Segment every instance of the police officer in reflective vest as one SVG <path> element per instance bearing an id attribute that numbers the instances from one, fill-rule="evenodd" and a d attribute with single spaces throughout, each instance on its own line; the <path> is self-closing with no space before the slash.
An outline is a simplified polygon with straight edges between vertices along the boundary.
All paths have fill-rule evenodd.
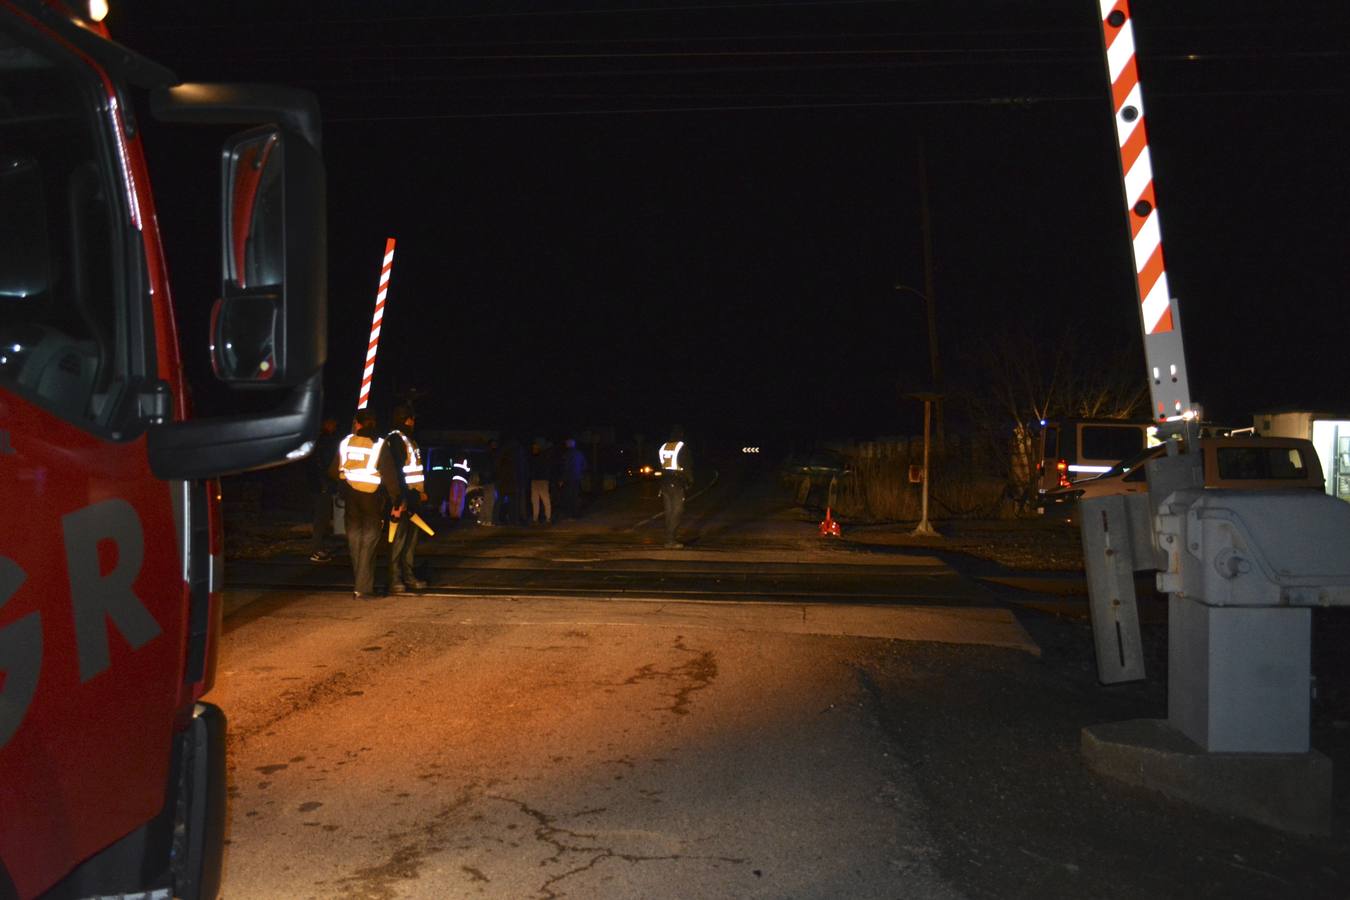
<path id="1" fill-rule="evenodd" d="M 403 503 L 400 482 L 385 450 L 386 443 L 378 434 L 375 416 L 367 410 L 358 410 L 353 420 L 353 432 L 341 441 L 329 469 L 330 478 L 340 482 L 346 509 L 345 528 L 354 574 L 355 599 L 368 599 L 374 596 L 374 570 L 377 551 L 383 530 L 383 512 L 386 501 L 397 511 Z"/>
<path id="2" fill-rule="evenodd" d="M 663 502 L 666 532 L 666 548 L 676 548 L 682 546 L 676 539 L 687 493 L 693 482 L 689 450 L 684 440 L 683 430 L 676 425 L 672 430 L 670 440 L 661 446 L 658 452 L 661 470 L 660 492 Z"/>
<path id="3" fill-rule="evenodd" d="M 393 428 L 386 437 L 388 452 L 397 471 L 407 511 L 390 524 L 394 527 L 390 550 L 389 576 L 390 594 L 405 593 L 409 588 L 418 589 L 427 587 L 427 583 L 414 575 L 415 550 L 420 531 L 411 521 L 411 515 L 418 510 L 418 502 L 427 500 L 424 481 L 424 469 L 419 447 L 413 437 L 415 429 L 415 414 L 409 406 L 398 406 L 393 413 Z"/>

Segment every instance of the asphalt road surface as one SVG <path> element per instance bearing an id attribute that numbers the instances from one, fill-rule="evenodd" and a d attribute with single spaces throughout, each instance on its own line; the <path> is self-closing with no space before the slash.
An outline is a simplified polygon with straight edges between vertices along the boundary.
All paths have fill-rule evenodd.
<path id="1" fill-rule="evenodd" d="M 799 632 L 800 610 L 769 605 L 627 604 L 575 600 L 521 610 L 515 601 L 405 598 L 377 604 L 313 595 L 277 598 L 273 609 L 228 632 L 216 700 L 231 712 L 231 821 L 226 893 L 230 897 L 822 897 L 957 896 L 928 865 L 937 850 L 919 818 L 914 777 L 891 746 L 858 670 L 859 640 Z"/>
<path id="2" fill-rule="evenodd" d="M 1077 753 L 1084 724 L 1166 714 L 1163 678 L 1104 690 L 1093 678 L 1090 637 L 1083 623 L 1029 612 L 928 553 L 862 552 L 823 542 L 766 480 L 725 478 L 692 504 L 686 549 L 664 551 L 650 498 L 631 490 L 577 522 L 545 528 L 453 529 L 427 544 L 419 565 L 434 587 L 422 594 L 355 602 L 343 561 L 321 565 L 286 559 L 233 565 L 215 700 L 229 715 L 230 807 L 224 895 L 230 898 L 577 897 L 1350 897 L 1344 778 L 1337 785 L 1337 833 L 1330 838 L 1297 837 L 1191 808 L 1092 776 Z M 1345 771 L 1350 749 L 1345 722 L 1319 712 L 1313 742 Z M 1162 658 L 1160 628 L 1147 632 L 1153 674 Z"/>

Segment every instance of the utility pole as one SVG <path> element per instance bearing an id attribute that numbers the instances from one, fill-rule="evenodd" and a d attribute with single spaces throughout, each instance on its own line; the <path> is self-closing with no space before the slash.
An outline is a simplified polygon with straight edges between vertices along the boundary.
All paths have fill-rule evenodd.
<path id="1" fill-rule="evenodd" d="M 895 291 L 906 291 L 920 296 L 925 305 L 931 383 L 926 391 L 910 394 L 924 403 L 924 452 L 923 463 L 921 521 L 913 533 L 915 536 L 941 537 L 928 520 L 931 455 L 934 440 L 933 418 L 936 410 L 936 444 L 940 452 L 944 442 L 942 403 L 942 384 L 937 333 L 932 231 L 929 199 L 925 144 L 921 134 L 917 140 L 917 166 L 924 273 L 923 291 L 898 282 L 894 286 Z"/>
<path id="2" fill-rule="evenodd" d="M 930 441 L 931 443 L 931 410 L 938 397 L 935 393 L 923 393 L 914 395 L 918 399 L 922 399 L 924 406 L 924 444 L 921 511 L 921 521 L 912 534 L 916 536 L 929 537 L 940 537 L 929 521 L 928 511 L 929 507 Z"/>
<path id="3" fill-rule="evenodd" d="M 932 235 L 925 142 L 921 134 L 918 138 L 917 157 L 924 274 L 924 297 L 926 312 L 931 381 L 930 390 L 935 395 L 937 446 L 942 448 L 944 431 L 941 395 L 943 391 L 939 357 L 936 311 Z"/>

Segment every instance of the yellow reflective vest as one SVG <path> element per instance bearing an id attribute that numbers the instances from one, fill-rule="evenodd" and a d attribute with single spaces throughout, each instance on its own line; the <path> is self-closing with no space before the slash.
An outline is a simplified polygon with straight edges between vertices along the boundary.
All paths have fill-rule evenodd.
<path id="1" fill-rule="evenodd" d="M 423 465 L 420 455 L 420 449 L 414 440 L 396 429 L 390 433 L 390 438 L 396 435 L 402 441 L 404 450 L 402 471 L 405 484 L 410 488 L 419 492 L 423 490 L 425 478 Z"/>
<path id="2" fill-rule="evenodd" d="M 682 468 L 679 463 L 679 455 L 684 446 L 684 441 L 673 441 L 663 444 L 659 451 L 659 458 L 663 471 L 674 472 L 681 472 Z"/>
<path id="3" fill-rule="evenodd" d="M 354 489 L 363 493 L 373 493 L 379 488 L 381 480 L 378 464 L 379 456 L 384 446 L 383 439 L 374 440 L 362 435 L 350 434 L 339 443 L 340 466 L 339 471 L 339 478 L 345 481 Z"/>

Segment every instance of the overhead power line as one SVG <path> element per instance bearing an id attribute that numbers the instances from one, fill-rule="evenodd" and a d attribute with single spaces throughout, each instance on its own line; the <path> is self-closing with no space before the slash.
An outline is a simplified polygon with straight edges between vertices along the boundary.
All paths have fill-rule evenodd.
<path id="1" fill-rule="evenodd" d="M 376 54 L 368 51 L 350 53 L 343 57 L 343 62 L 377 60 L 398 61 L 485 62 L 510 61 L 585 61 L 650 59 L 657 60 L 680 59 L 725 59 L 746 58 L 856 56 L 963 56 L 993 54 L 1023 55 L 1041 53 L 1066 53 L 1067 49 L 1050 47 L 1019 48 L 924 50 L 883 48 L 835 48 L 813 49 L 748 50 L 635 51 L 631 52 L 456 54 L 440 53 L 412 56 L 405 52 Z M 961 64 L 945 61 L 935 62 L 930 65 Z M 294 60 L 294 47 L 285 58 Z M 1082 58 L 1090 58 L 1089 54 L 1082 52 Z"/>
<path id="2" fill-rule="evenodd" d="M 595 18 L 608 16 L 625 17 L 682 13 L 763 10 L 785 10 L 831 7 L 896 7 L 909 4 L 909 0 L 750 0 L 741 2 L 672 4 L 657 6 L 643 6 L 624 3 L 610 6 L 601 6 L 524 10 L 507 10 L 499 9 L 465 13 L 434 13 L 402 16 L 392 15 L 339 17 L 329 15 L 319 20 L 326 24 L 355 24 L 364 25 L 373 23 L 420 24 L 435 22 L 523 19 Z M 269 26 L 313 26 L 315 19 L 269 19 Z"/>
<path id="3" fill-rule="evenodd" d="M 501 82 L 583 80 L 587 79 L 622 80 L 676 76 L 692 77 L 713 75 L 728 76 L 743 76 L 796 73 L 805 75 L 826 73 L 853 74 L 910 71 L 911 67 L 893 63 L 817 63 L 808 68 L 786 65 L 769 66 L 765 65 L 733 69 L 719 67 L 643 68 L 490 72 L 442 72 L 392 73 L 387 70 L 367 73 L 347 73 L 338 77 L 317 77 L 298 80 L 310 86 L 326 84 L 332 85 L 385 84 L 395 83 L 418 84 L 445 82 Z M 1047 60 L 1047 62 L 1073 62 L 1069 60 Z"/>
<path id="4" fill-rule="evenodd" d="M 654 107 L 622 107 L 588 110 L 521 111 L 509 112 L 385 114 L 374 116 L 346 116 L 338 115 L 326 118 L 324 123 L 376 122 L 469 119 L 504 119 L 585 116 L 599 116 L 752 111 L 774 111 L 952 106 L 965 105 L 1014 105 L 1048 101 L 1103 100 L 1100 96 L 1088 97 L 984 98 L 962 100 L 883 100 L 852 102 L 835 101 L 825 102 L 787 103 L 724 104 Z"/>
<path id="5" fill-rule="evenodd" d="M 499 20 L 629 18 L 656 17 L 682 13 L 715 13 L 760 10 L 771 13 L 830 8 L 861 10 L 872 8 L 878 16 L 895 11 L 924 14 L 913 0 L 735 0 L 728 2 L 669 3 L 649 6 L 637 4 L 629 0 L 617 0 L 613 4 L 539 9 L 500 9 L 501 3 L 473 12 L 442 12 L 407 15 L 370 15 L 336 16 L 329 9 L 319 19 L 269 18 L 268 24 L 280 27 L 326 25 L 411 24 Z M 1226 3 L 1223 17 L 1209 16 L 1204 23 L 1205 29 L 1212 32 L 1268 31 L 1272 28 L 1322 28 L 1350 23 L 1343 7 L 1326 3 L 1322 9 L 1286 5 L 1278 9 L 1276 22 L 1262 21 L 1249 14 L 1242 20 L 1243 11 Z M 1182 31 L 1196 27 L 1193 23 L 1172 21 L 1155 13 L 1148 17 L 1148 30 L 1152 32 Z M 1043 16 L 1035 27 L 989 29 L 1010 32 L 1072 30 L 1073 26 L 1050 25 Z M 254 27 L 254 23 L 237 13 L 230 16 L 239 27 Z M 1340 14 L 1339 23 L 1327 15 Z M 170 24 L 163 28 L 195 26 Z M 1258 16 L 1266 11 L 1252 8 Z M 1006 14 L 999 21 L 1008 22 Z M 1196 10 L 1185 10 L 1195 16 Z"/>
<path id="6" fill-rule="evenodd" d="M 908 46 L 848 46 L 663 50 L 464 53 L 432 43 L 350 45 L 325 41 L 301 46 L 290 44 L 273 48 L 253 46 L 233 48 L 210 59 L 237 63 L 242 60 L 298 62 L 313 61 L 337 66 L 371 62 L 444 63 L 554 62 L 707 60 L 731 61 L 785 58 L 795 59 L 862 58 L 891 57 L 909 67 L 944 67 L 993 64 L 1024 65 L 1052 62 L 1100 63 L 1100 52 L 1094 48 L 1047 45 L 1033 46 L 978 46 L 919 48 Z M 1350 53 L 1347 49 L 1259 50 L 1195 49 L 1140 54 L 1142 62 L 1266 62 L 1275 63 L 1344 60 Z M 473 46 L 515 47 L 519 44 L 490 42 Z M 645 41 L 624 41 L 618 43 L 640 47 Z M 558 47 L 591 42 L 559 42 Z M 754 68 L 726 66 L 727 71 Z M 194 62 L 204 59 L 202 54 L 193 54 Z M 544 42 L 532 42 L 528 46 L 542 46 Z"/>
<path id="7" fill-rule="evenodd" d="M 340 114 L 325 117 L 325 124 L 339 124 L 418 121 L 620 116 L 627 115 L 661 115 L 722 112 L 792 111 L 974 106 L 1016 108 L 1026 108 L 1045 103 L 1104 102 L 1101 94 L 1085 95 L 1053 95 L 959 98 L 932 100 L 901 99 L 854 101 L 837 100 L 787 103 L 734 103 L 670 106 L 638 106 L 585 109 L 475 112 L 428 112 L 353 116 Z M 1192 92 L 1154 92 L 1153 97 L 1164 98 L 1273 97 L 1294 96 L 1334 96 L 1348 93 L 1343 89 L 1328 88 L 1309 91 L 1285 90 Z M 522 98 L 512 97 L 509 102 L 519 103 Z"/>

